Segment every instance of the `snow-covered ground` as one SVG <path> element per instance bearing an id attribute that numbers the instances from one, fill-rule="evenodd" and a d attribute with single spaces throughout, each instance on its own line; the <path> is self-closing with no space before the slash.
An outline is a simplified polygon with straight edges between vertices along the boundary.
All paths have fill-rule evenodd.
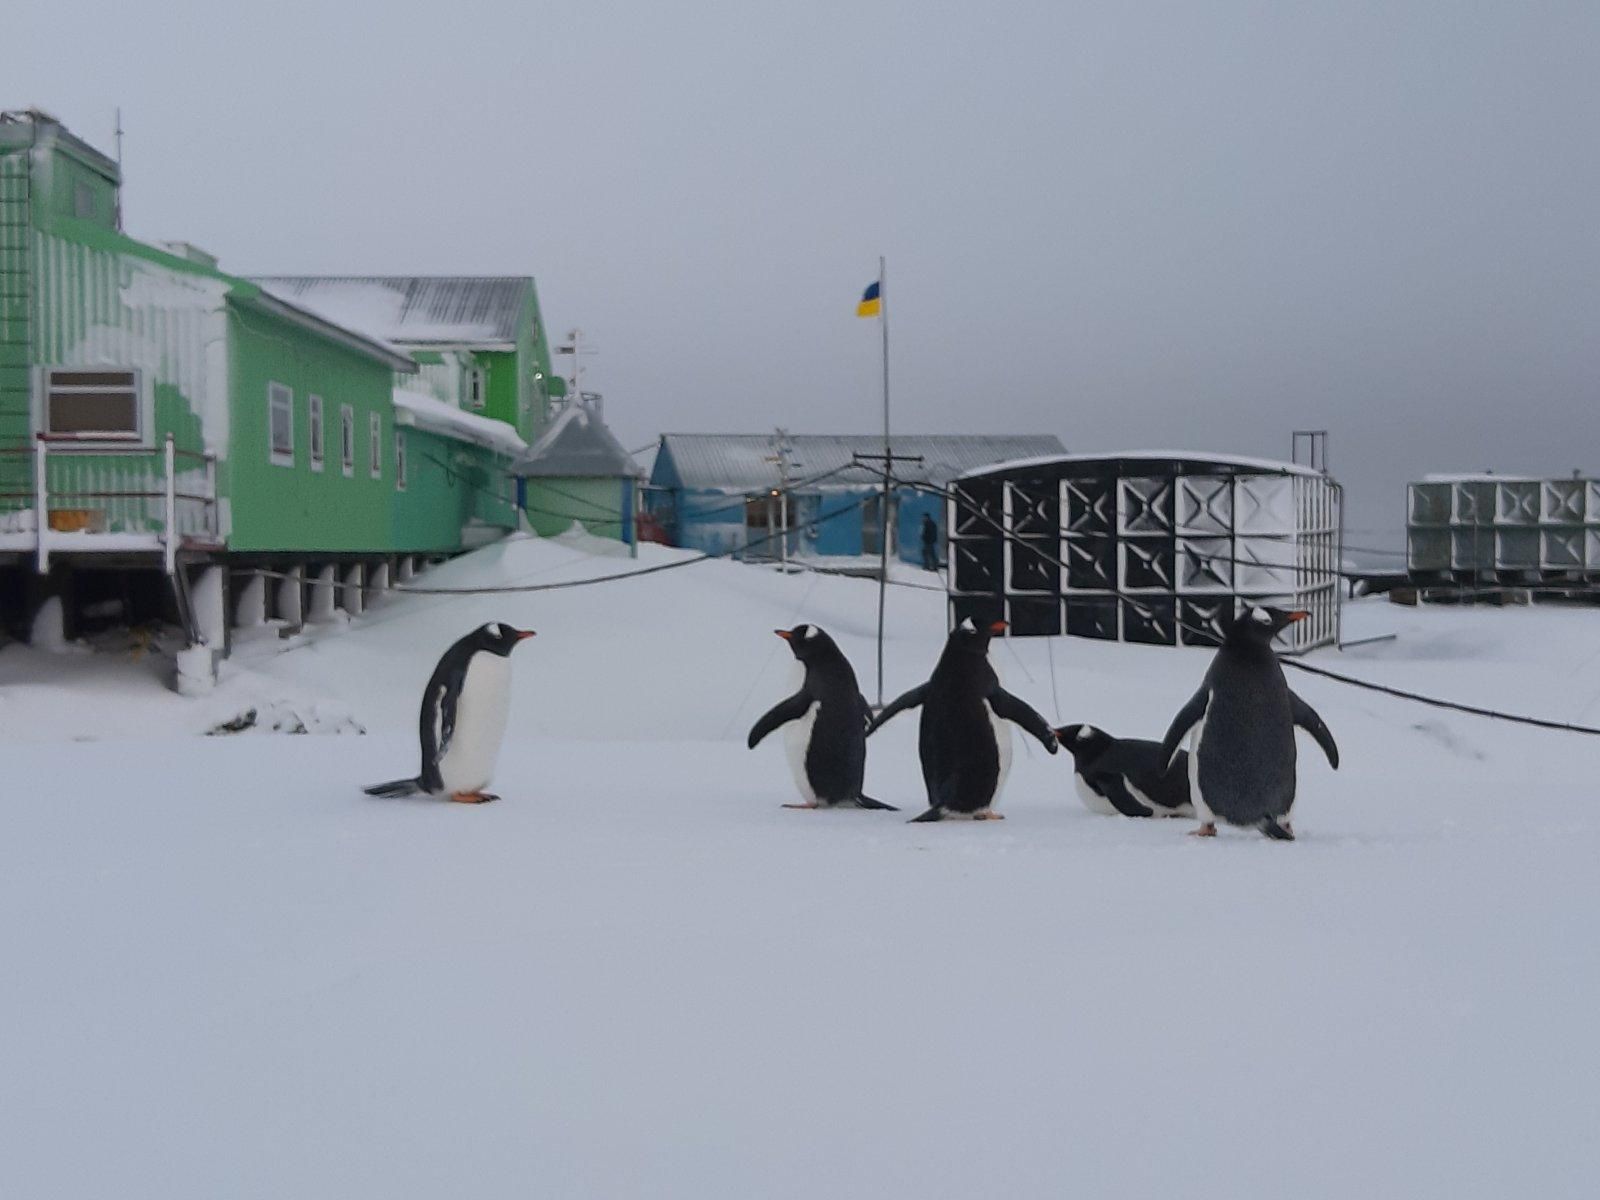
<path id="1" fill-rule="evenodd" d="M 188 700 L 160 689 L 161 656 L 0 649 L 0 722 L 8 800 L 0 817 L 1 1195 L 27 1197 L 839 1196 L 1580 1197 L 1600 1189 L 1600 955 L 1596 951 L 1599 741 L 1423 709 L 1296 674 L 1290 682 L 1323 713 L 1345 756 L 1336 774 L 1307 742 L 1293 845 L 1236 834 L 1201 843 L 1181 824 L 1090 816 L 1072 795 L 1069 766 L 1020 736 L 1002 824 L 905 825 L 921 804 L 913 714 L 873 738 L 867 787 L 908 813 L 795 813 L 780 738 L 745 751 L 748 725 L 788 690 L 789 652 L 770 630 L 812 619 L 836 634 L 872 697 L 876 587 L 866 581 L 706 563 L 598 587 L 494 597 L 393 597 L 350 624 L 282 644 L 268 631 L 244 640 L 214 695 Z M 1365 677 L 1541 715 L 1600 724 L 1600 624 L 1581 611 L 1402 609 L 1377 600 L 1348 609 L 1348 634 L 1399 633 L 1399 639 L 1313 659 Z M 539 630 L 515 656 L 515 708 L 492 806 L 369 800 L 359 786 L 415 769 L 415 704 L 439 651 L 488 618 Z M 1198 682 L 1206 652 L 1021 639 L 993 650 L 1009 686 L 1049 716 L 1155 737 Z M 632 567 L 574 544 L 521 540 L 489 548 L 418 580 L 436 586 L 563 581 Z M 889 593 L 888 693 L 921 681 L 943 642 L 942 597 L 906 587 Z M 259 723 L 368 736 L 192 736 L 252 707 Z M 646 546 L 641 566 L 680 555 Z"/>

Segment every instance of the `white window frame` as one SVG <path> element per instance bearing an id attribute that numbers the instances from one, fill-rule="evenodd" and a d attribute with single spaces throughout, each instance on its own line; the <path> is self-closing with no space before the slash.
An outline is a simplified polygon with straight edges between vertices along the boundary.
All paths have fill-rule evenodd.
<path id="1" fill-rule="evenodd" d="M 308 427 L 309 463 L 311 471 L 320 472 L 324 469 L 325 455 L 325 430 L 323 397 L 313 393 L 308 395 Z"/>
<path id="2" fill-rule="evenodd" d="M 383 439 L 381 414 L 373 411 L 369 416 L 369 472 L 372 479 L 381 479 L 383 474 Z"/>
<path id="3" fill-rule="evenodd" d="M 153 449 L 153 407 L 146 374 L 142 369 L 119 364 L 57 365 L 38 368 L 32 408 L 34 428 L 54 444 L 66 449 Z M 56 372 L 67 373 L 126 373 L 132 375 L 137 428 L 135 432 L 93 431 L 78 433 L 52 433 L 49 427 L 49 397 L 53 391 L 71 391 L 76 389 L 51 386 Z M 97 385 L 87 390 L 103 390 L 103 385 Z"/>
<path id="4" fill-rule="evenodd" d="M 294 390 L 276 381 L 269 380 L 267 386 L 267 412 L 269 461 L 274 465 L 292 468 L 295 464 L 294 441 Z M 273 433 L 275 409 L 281 409 L 287 416 L 288 425 L 289 447 L 287 451 L 278 450 L 274 442 Z"/>
<path id="5" fill-rule="evenodd" d="M 404 429 L 398 427 L 394 429 L 395 477 L 396 491 L 405 491 L 407 486 L 407 456 L 406 437 Z"/>
<path id="6" fill-rule="evenodd" d="M 343 475 L 348 478 L 354 477 L 355 449 L 355 416 L 353 406 L 344 403 L 340 408 L 341 422 L 341 466 Z"/>
<path id="7" fill-rule="evenodd" d="M 467 407 L 474 410 L 483 410 L 487 403 L 487 386 L 486 373 L 483 367 L 474 366 L 467 369 L 466 380 L 466 391 Z"/>

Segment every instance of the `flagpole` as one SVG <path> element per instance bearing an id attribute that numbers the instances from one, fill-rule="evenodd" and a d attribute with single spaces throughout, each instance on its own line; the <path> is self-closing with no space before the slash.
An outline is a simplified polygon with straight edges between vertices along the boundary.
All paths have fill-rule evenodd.
<path id="1" fill-rule="evenodd" d="M 878 601 L 877 656 L 878 708 L 882 709 L 884 702 L 884 632 L 888 563 L 889 519 L 891 472 L 893 459 L 890 443 L 890 404 L 886 272 L 885 258 L 880 255 L 879 290 L 879 313 L 882 337 L 883 369 L 884 472 L 880 509 L 880 584 Z"/>

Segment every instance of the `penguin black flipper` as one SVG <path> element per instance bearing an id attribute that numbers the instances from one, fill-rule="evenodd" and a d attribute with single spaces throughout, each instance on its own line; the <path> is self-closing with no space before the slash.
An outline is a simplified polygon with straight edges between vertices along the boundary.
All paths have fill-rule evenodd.
<path id="1" fill-rule="evenodd" d="M 890 719 L 902 711 L 919 706 L 924 702 L 930 684 L 924 683 L 895 699 L 871 720 L 867 728 L 868 737 Z"/>
<path id="2" fill-rule="evenodd" d="M 1095 772 L 1085 778 L 1092 788 L 1124 816 L 1139 818 L 1147 818 L 1154 815 L 1153 809 L 1142 804 L 1133 796 L 1121 774 L 1114 772 Z"/>
<path id="3" fill-rule="evenodd" d="M 752 728 L 747 738 L 747 747 L 753 749 L 768 734 L 783 725 L 804 717 L 813 703 L 812 698 L 803 690 L 780 702 L 760 718 Z"/>
<path id="4" fill-rule="evenodd" d="M 449 747 L 455 731 L 458 707 L 472 650 L 459 648 L 459 643 L 443 656 L 427 685 L 419 717 L 422 765 L 419 781 L 423 790 L 433 794 L 444 790 L 439 764 Z"/>
<path id="5" fill-rule="evenodd" d="M 1052 754 L 1058 753 L 1059 743 L 1053 730 L 1042 716 L 1024 701 L 996 685 L 989 696 L 989 704 L 995 714 L 1018 725 L 1033 736 Z"/>
<path id="6" fill-rule="evenodd" d="M 1160 763 L 1163 769 L 1170 769 L 1182 740 L 1205 715 L 1209 697 L 1209 686 L 1202 686 L 1200 690 L 1186 703 L 1173 720 L 1161 744 Z"/>
<path id="7" fill-rule="evenodd" d="M 1339 752 L 1333 737 L 1317 713 L 1301 698 L 1291 690 L 1289 694 L 1293 723 L 1309 732 L 1323 750 L 1331 766 L 1337 770 L 1339 766 Z"/>

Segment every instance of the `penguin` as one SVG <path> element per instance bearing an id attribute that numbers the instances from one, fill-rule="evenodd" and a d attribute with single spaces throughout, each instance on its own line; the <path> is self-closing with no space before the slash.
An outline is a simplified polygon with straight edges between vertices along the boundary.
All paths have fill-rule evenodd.
<path id="1" fill-rule="evenodd" d="M 1172 766 L 1184 735 L 1191 737 L 1188 770 L 1191 798 L 1201 824 L 1195 836 L 1215 837 L 1217 821 L 1255 829 L 1274 840 L 1294 840 L 1290 817 L 1296 791 L 1296 725 L 1308 731 L 1337 770 L 1340 755 L 1333 737 L 1315 711 L 1289 688 L 1270 642 L 1280 630 L 1310 614 L 1257 605 L 1247 609 L 1233 620 L 1199 690 L 1176 716 L 1163 739 L 1160 762 Z"/>
<path id="2" fill-rule="evenodd" d="M 1189 793 L 1187 752 L 1180 750 L 1171 770 L 1165 767 L 1159 742 L 1140 739 L 1119 739 L 1092 725 L 1075 724 L 1053 730 L 1058 739 L 1074 757 L 1074 782 L 1080 798 L 1091 811 L 1107 815 L 1120 814 L 1131 817 L 1192 817 L 1194 812 Z"/>
<path id="3" fill-rule="evenodd" d="M 801 674 L 797 691 L 762 716 L 751 729 L 746 744 L 753 750 L 768 733 L 783 725 L 790 766 L 804 803 L 783 805 L 788 808 L 848 807 L 895 811 L 895 807 L 865 796 L 862 791 L 866 754 L 865 738 L 871 711 L 860 692 L 853 669 L 833 639 L 818 626 L 803 623 L 790 630 L 773 631 L 788 643 Z"/>
<path id="4" fill-rule="evenodd" d="M 980 629 L 967 617 L 953 630 L 929 680 L 894 700 L 873 719 L 867 730 L 869 736 L 899 712 L 922 706 L 918 748 L 930 807 L 912 822 L 927 822 L 953 818 L 983 820 L 1003 818 L 991 809 L 1005 782 L 1011 759 L 1011 732 L 1004 722 L 1016 722 L 1053 754 L 1058 750 L 1057 738 L 1041 714 L 1003 689 L 987 655 L 990 639 L 1007 628 L 1005 621 L 996 621 Z"/>
<path id="5" fill-rule="evenodd" d="M 522 641 L 535 636 L 533 631 L 491 622 L 462 637 L 445 651 L 426 685 L 420 711 L 421 773 L 416 777 L 372 785 L 364 789 L 367 795 L 389 798 L 424 793 L 462 803 L 485 803 L 499 798 L 484 790 L 489 784 L 506 724 L 509 705 L 510 653 Z"/>

